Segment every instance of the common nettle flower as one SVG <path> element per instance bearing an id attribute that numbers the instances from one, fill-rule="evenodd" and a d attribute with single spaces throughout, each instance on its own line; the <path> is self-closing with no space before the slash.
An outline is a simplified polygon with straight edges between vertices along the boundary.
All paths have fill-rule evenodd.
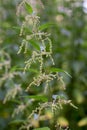
<path id="1" fill-rule="evenodd" d="M 18 54 L 22 53 L 24 50 L 25 55 L 28 55 L 29 49 L 31 52 L 29 55 L 29 59 L 28 57 L 26 61 L 25 59 L 25 66 L 23 69 L 25 74 L 28 70 L 29 73 L 29 69 L 33 68 L 34 71 L 35 69 L 39 72 L 33 76 L 32 80 L 26 88 L 21 88 L 23 87 L 19 84 L 15 84 L 15 86 L 7 92 L 4 102 L 11 100 L 9 99 L 14 99 L 17 95 L 21 95 L 22 96 L 19 96 L 20 101 L 19 105 L 15 108 L 13 113 L 12 116 L 13 117 L 18 114 L 23 112 L 26 111 L 27 115 L 26 114 L 26 119 L 23 123 L 23 125 L 21 125 L 20 130 L 24 129 L 29 130 L 31 126 L 32 127 L 35 127 L 34 121 L 36 120 L 40 121 L 41 119 L 41 115 L 44 114 L 45 116 L 45 110 L 48 109 L 54 114 L 58 109 L 63 109 L 63 105 L 69 104 L 74 107 L 77 108 L 72 104 L 71 100 L 67 100 L 64 98 L 62 98 L 62 97 L 49 92 L 49 88 L 51 83 L 55 80 L 57 82 L 61 82 L 62 84 L 61 83 L 62 90 L 66 90 L 65 85 L 63 79 L 63 77 L 58 74 L 57 70 L 60 70 L 58 69 L 54 69 L 54 71 L 52 71 L 49 69 L 50 67 L 55 65 L 54 60 L 52 57 L 53 52 L 52 51 L 52 42 L 49 33 L 44 31 L 41 28 L 40 21 L 40 17 L 34 12 L 32 8 L 26 0 L 23 0 L 19 5 L 17 13 L 19 12 L 20 7 L 24 7 L 28 10 L 28 14 L 27 11 L 24 16 L 25 16 L 24 20 L 21 26 L 20 33 L 19 35 L 21 36 L 22 40 L 21 44 L 19 48 Z M 30 90 L 34 87 L 42 87 L 40 86 L 44 86 L 43 92 L 43 96 L 41 98 L 41 93 L 38 93 L 38 95 L 30 96 Z M 47 67 L 45 63 L 48 58 L 51 62 L 51 66 Z M 33 109 L 31 112 L 31 107 L 33 106 L 36 99 L 39 100 L 39 104 L 38 102 L 35 108 L 35 105 Z M 50 100 L 48 98 L 48 93 L 52 94 Z M 12 76 L 13 79 L 16 74 L 16 71 Z M 30 46 L 32 46 L 33 49 L 31 50 Z M 22 95 L 23 90 L 24 91 L 24 95 Z M 34 67 L 32 66 L 36 64 L 36 66 Z M 54 85 L 51 87 L 55 87 Z M 51 119 L 53 117 L 52 115 Z M 28 96 L 28 99 L 26 99 L 27 98 Z M 24 99 L 26 100 L 21 100 Z M 60 129 L 61 130 L 61 126 Z"/>

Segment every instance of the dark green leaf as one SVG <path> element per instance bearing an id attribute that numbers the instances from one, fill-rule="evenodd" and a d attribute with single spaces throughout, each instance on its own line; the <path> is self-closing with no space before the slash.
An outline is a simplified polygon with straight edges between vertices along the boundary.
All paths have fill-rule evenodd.
<path id="1" fill-rule="evenodd" d="M 25 7 L 28 13 L 32 14 L 33 12 L 33 10 L 31 6 L 26 2 L 25 3 Z"/>
<path id="2" fill-rule="evenodd" d="M 16 124 L 24 123 L 26 121 L 24 120 L 14 120 L 12 121 L 8 124 L 13 124 L 11 125 Z"/>
<path id="3" fill-rule="evenodd" d="M 22 102 L 19 100 L 14 99 L 10 101 L 18 104 L 19 104 Z"/>

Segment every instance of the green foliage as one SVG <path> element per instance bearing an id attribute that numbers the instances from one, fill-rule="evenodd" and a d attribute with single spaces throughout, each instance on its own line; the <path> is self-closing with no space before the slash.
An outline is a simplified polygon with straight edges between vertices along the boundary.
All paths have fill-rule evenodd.
<path id="1" fill-rule="evenodd" d="M 51 130 L 47 127 L 42 127 L 44 128 L 38 128 L 33 130 Z"/>
<path id="2" fill-rule="evenodd" d="M 43 30 L 49 28 L 56 26 L 54 23 L 46 23 L 44 24 L 39 26 L 39 30 Z"/>
<path id="3" fill-rule="evenodd" d="M 50 71 L 53 72 L 62 72 L 66 74 L 67 75 L 72 78 L 70 74 L 67 72 L 61 69 L 57 68 L 51 68 Z"/>
<path id="4" fill-rule="evenodd" d="M 40 100 L 44 102 L 47 102 L 48 100 L 46 96 L 44 96 L 38 95 L 40 96 L 36 95 L 32 96 L 34 95 L 30 96 L 24 96 L 22 97 L 31 99 Z"/>
<path id="5" fill-rule="evenodd" d="M 26 120 L 14 120 L 9 123 L 11 125 L 15 124 L 16 125 L 22 123 L 26 122 L 24 121 Z"/>
<path id="6" fill-rule="evenodd" d="M 13 0 L 13 1 L 8 0 L 4 0 L 0 2 L 0 129 L 3 130 L 29 129 L 42 129 L 48 125 L 50 130 L 61 129 L 59 130 L 69 129 L 68 124 L 71 130 L 86 130 L 87 128 L 86 100 L 87 96 L 86 89 L 87 85 L 86 81 L 87 77 L 87 40 L 86 36 L 87 28 L 87 15 L 85 10 L 83 6 L 84 1 L 80 0 L 79 1 L 61 0 L 40 1 L 40 0 L 29 3 L 25 0 L 20 4 L 20 1 Z M 45 42 L 45 52 L 50 52 L 48 56 L 45 56 L 48 54 L 43 55 L 43 62 L 41 62 L 41 58 L 40 54 L 43 54 L 44 48 L 41 43 L 44 38 L 48 38 Z M 30 16 L 35 17 L 38 16 L 36 22 L 33 26 Z M 18 56 L 17 53 L 20 45 L 20 53 Z M 44 3 L 44 10 L 40 8 Z M 41 40 L 38 34 L 41 34 L 42 38 Z M 18 7 L 17 16 L 16 13 L 17 5 Z M 30 17 L 25 18 L 26 14 Z M 47 79 L 51 82 L 47 83 Z M 27 23 L 30 18 L 29 24 Z M 41 32 L 35 35 L 39 31 Z M 19 38 L 19 32 L 21 36 Z M 33 51 L 38 53 L 32 53 Z M 30 84 L 30 86 L 27 90 L 27 88 Z M 76 106 L 71 103 L 73 102 Z M 51 35 L 48 33 L 50 31 Z M 32 61 L 34 57 L 34 62 Z M 35 81 L 39 81 L 40 85 L 39 83 Z M 62 90 L 66 89 L 66 91 Z M 21 28 L 22 24 L 22 29 Z"/>
<path id="7" fill-rule="evenodd" d="M 28 13 L 32 14 L 33 12 L 33 10 L 31 6 L 26 2 L 25 3 L 25 7 L 28 12 Z"/>
<path id="8" fill-rule="evenodd" d="M 28 42 L 33 45 L 33 47 L 39 51 L 40 51 L 40 45 L 37 45 L 39 44 L 35 41 L 31 40 Z"/>

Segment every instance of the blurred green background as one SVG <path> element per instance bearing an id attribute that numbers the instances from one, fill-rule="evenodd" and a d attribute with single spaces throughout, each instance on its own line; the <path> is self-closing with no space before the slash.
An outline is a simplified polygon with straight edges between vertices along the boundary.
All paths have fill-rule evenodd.
<path id="1" fill-rule="evenodd" d="M 42 0 L 42 4 L 40 0 L 36 0 L 35 6 L 33 1 L 33 5 L 35 9 L 37 4 L 38 15 L 41 17 L 41 23 L 50 23 L 54 24 L 45 30 L 51 33 L 51 38 L 53 46 L 53 57 L 55 62 L 55 66 L 62 69 L 67 71 L 72 77 L 73 78 L 67 77 L 67 76 L 63 74 L 64 78 L 64 81 L 66 85 L 66 90 L 63 94 L 69 99 L 78 107 L 78 111 L 70 106 L 66 105 L 62 111 L 61 109 L 59 116 L 58 115 L 58 120 L 61 125 L 65 124 L 66 125 L 68 124 L 71 130 L 87 130 L 87 0 Z M 2 52 L 3 50 L 10 55 L 11 61 L 11 67 L 18 65 L 23 68 L 24 62 L 24 57 L 22 54 L 17 56 L 17 52 L 20 44 L 19 29 L 15 28 L 21 23 L 16 14 L 16 12 L 17 6 L 20 1 L 21 0 L 0 0 L 0 59 L 2 63 Z M 9 122 L 12 120 L 11 115 L 12 112 L 15 106 L 16 105 L 12 102 L 8 102 L 5 104 L 3 104 L 3 100 L 7 90 L 10 86 L 8 85 L 11 85 L 10 80 L 11 79 L 7 79 L 6 84 L 5 81 L 1 84 L 0 91 L 0 130 L 15 130 L 18 128 L 13 125 L 14 126 L 9 126 Z M 24 88 L 28 82 L 27 76 L 20 78 L 17 79 L 17 82 L 23 84 Z M 59 91 L 57 88 L 56 84 L 54 82 L 55 88 L 54 87 L 53 90 L 54 94 L 59 93 Z M 0 69 L 0 81 L 5 70 Z M 30 74 L 30 75 L 32 79 L 32 74 Z M 36 89 L 35 92 L 33 93 L 36 93 Z M 7 57 L 6 60 L 8 60 Z"/>

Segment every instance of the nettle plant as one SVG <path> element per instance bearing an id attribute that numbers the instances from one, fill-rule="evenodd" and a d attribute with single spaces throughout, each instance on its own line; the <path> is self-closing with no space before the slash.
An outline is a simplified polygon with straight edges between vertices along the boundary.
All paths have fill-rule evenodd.
<path id="1" fill-rule="evenodd" d="M 24 88 L 20 84 L 16 86 L 10 91 L 9 90 L 4 100 L 4 104 L 7 100 L 18 98 L 18 102 L 16 99 L 16 101 L 18 104 L 14 110 L 12 117 L 16 118 L 16 120 L 12 121 L 11 124 L 16 123 L 21 125 L 18 126 L 20 126 L 19 130 L 28 130 L 32 129 L 37 130 L 50 130 L 50 127 L 36 128 L 39 127 L 39 122 L 42 121 L 49 120 L 53 118 L 54 120 L 55 116 L 54 118 L 56 111 L 57 111 L 63 108 L 63 105 L 68 104 L 76 108 L 72 103 L 71 100 L 67 100 L 63 96 L 52 93 L 51 88 L 56 86 L 52 86 L 53 82 L 61 82 L 62 91 L 66 89 L 64 84 L 63 77 L 59 75 L 60 71 L 65 73 L 69 76 L 71 77 L 67 72 L 61 69 L 53 67 L 55 66 L 54 60 L 52 57 L 53 52 L 52 51 L 52 42 L 49 34 L 50 33 L 42 31 L 45 30 L 49 25 L 50 24 L 45 24 L 41 25 L 40 22 L 40 18 L 33 10 L 29 3 L 25 0 L 26 1 L 22 1 L 18 7 L 18 13 L 21 6 L 25 8 L 25 17 L 20 30 L 20 35 L 22 39 L 22 42 L 19 48 L 18 54 L 22 53 L 22 51 L 25 55 L 25 58 L 27 58 L 25 61 L 25 66 L 23 71 L 23 75 L 32 71 L 34 74 L 32 78 L 32 81 L 29 81 L 29 85 Z M 40 92 L 37 93 L 33 95 L 31 95 L 31 90 L 34 89 L 39 89 L 37 88 L 41 88 Z M 63 128 L 57 124 L 57 120 L 55 123 L 56 127 L 54 128 L 57 130 L 63 130 Z M 49 112 L 50 110 L 50 116 L 47 116 L 47 112 Z M 25 120 L 20 120 L 22 118 Z M 23 117 L 19 116 L 22 115 Z M 15 72 L 14 75 L 16 74 Z"/>

